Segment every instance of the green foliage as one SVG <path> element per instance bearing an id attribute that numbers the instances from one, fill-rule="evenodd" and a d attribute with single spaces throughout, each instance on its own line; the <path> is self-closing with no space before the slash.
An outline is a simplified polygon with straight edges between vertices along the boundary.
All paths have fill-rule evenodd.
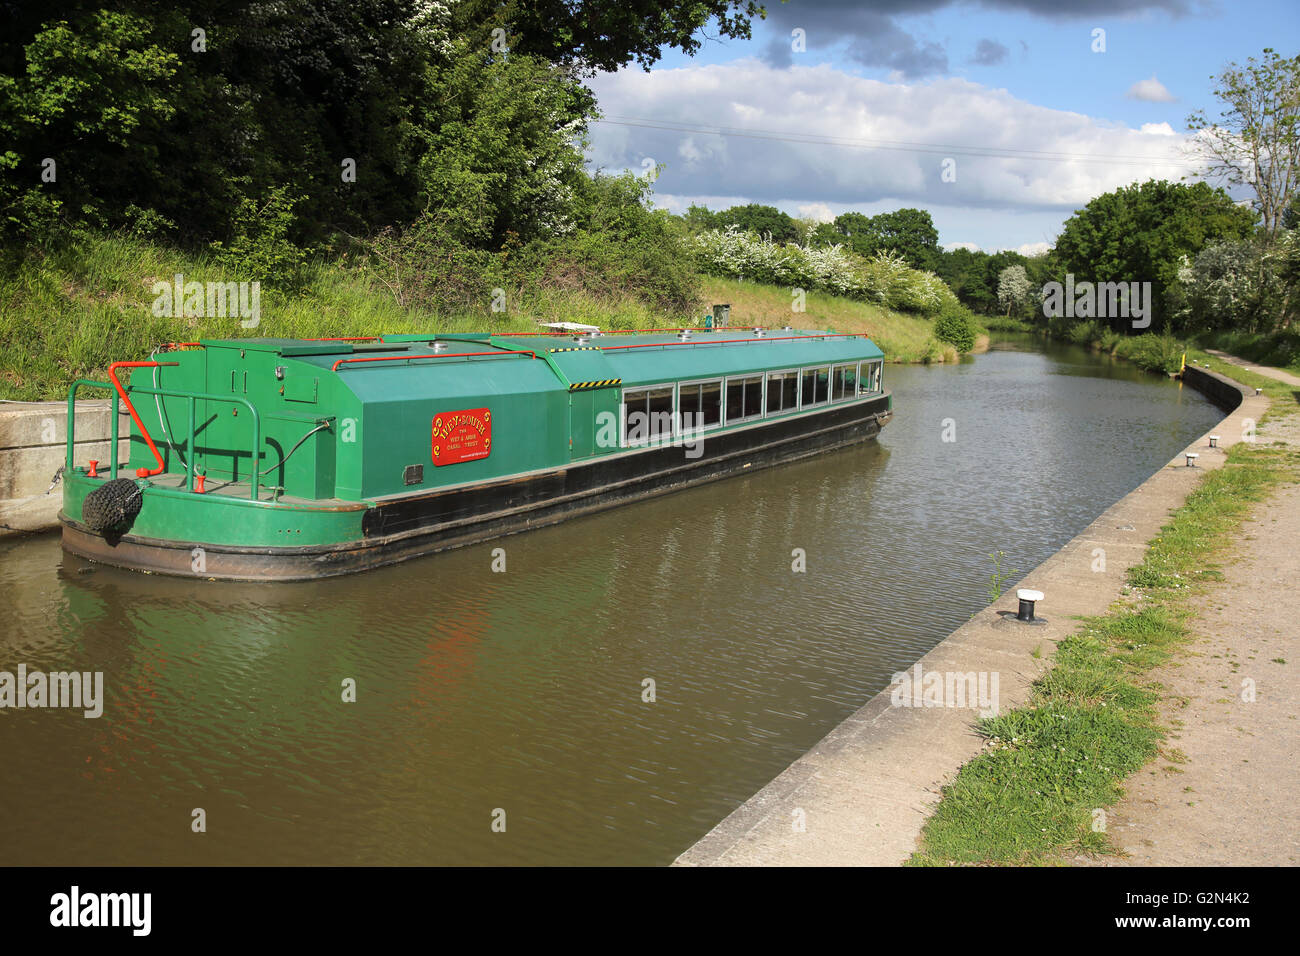
<path id="1" fill-rule="evenodd" d="M 1291 327 L 1274 332 L 1265 334 L 1225 330 L 1205 332 L 1197 336 L 1197 343 L 1204 347 L 1221 350 L 1252 362 L 1300 371 L 1300 327 Z"/>
<path id="2" fill-rule="evenodd" d="M 758 204 L 751 204 L 743 206 L 735 206 L 714 215 L 714 228 L 725 229 L 734 228 L 742 232 L 750 232 L 779 243 L 793 242 L 798 236 L 798 228 L 794 219 L 790 216 L 774 207 Z"/>
<path id="3" fill-rule="evenodd" d="M 1210 244 L 1179 271 L 1181 309 L 1179 313 L 1180 327 L 1189 330 L 1227 328 L 1242 332 L 1267 332 L 1287 321 L 1288 303 L 1284 276 L 1294 239 L 1288 233 L 1274 246 L 1274 255 L 1257 239 Z"/>
<path id="4" fill-rule="evenodd" d="M 1248 238 L 1253 228 L 1253 214 L 1237 206 L 1226 194 L 1201 183 L 1187 185 L 1153 180 L 1124 188 L 1096 197 L 1067 221 L 1052 253 L 1059 282 L 1067 272 L 1079 279 L 1092 281 L 1153 282 L 1155 326 L 1169 328 L 1173 316 L 1165 295 L 1177 282 L 1183 256 L 1193 256 L 1211 241 Z M 1110 323 L 1117 327 L 1128 319 L 1113 316 Z"/>
<path id="5" fill-rule="evenodd" d="M 939 340 L 952 345 L 961 353 L 965 354 L 973 351 L 979 330 L 973 315 L 963 306 L 953 299 L 944 303 L 934 322 L 934 334 Z"/>
<path id="6" fill-rule="evenodd" d="M 866 261 L 839 246 L 813 247 L 776 243 L 751 233 L 713 230 L 701 233 L 692 239 L 701 271 L 710 275 L 739 278 L 809 291 L 818 290 L 881 304 L 900 311 L 936 315 L 947 305 L 956 305 L 954 294 L 934 274 L 910 268 L 900 256 L 883 252 Z"/>
<path id="7" fill-rule="evenodd" d="M 292 241 L 294 222 L 294 207 L 301 201 L 300 197 L 288 197 L 286 188 L 278 187 L 270 190 L 262 202 L 246 198 L 240 202 L 232 218 L 232 230 L 234 237 L 229 243 L 213 242 L 211 246 L 215 261 L 248 281 L 272 282 L 291 285 L 297 283 L 299 269 L 306 259 L 306 252 Z M 156 225 L 161 218 L 154 212 L 151 216 L 135 217 L 147 226 Z"/>
<path id="8" fill-rule="evenodd" d="M 1150 371 L 1172 373 L 1180 370 L 1183 356 L 1187 348 L 1186 343 L 1170 335 L 1148 333 L 1124 338 L 1114 347 L 1114 354 Z"/>
<path id="9" fill-rule="evenodd" d="M 3 165 L 7 171 L 0 183 L 0 208 L 4 217 L 2 234 L 38 241 L 54 238 L 66 213 L 78 221 L 95 222 L 122 202 L 115 188 L 139 175 L 132 144 L 155 137 L 178 110 L 173 84 L 179 65 L 178 55 L 156 42 L 148 18 L 97 9 L 68 20 L 52 20 L 38 27 L 21 50 L 13 49 L 13 35 L 4 44 L 9 70 L 0 76 L 0 135 L 4 144 Z M 157 155 L 148 156 L 156 167 Z"/>
<path id="10" fill-rule="evenodd" d="M 1004 567 L 1005 552 L 999 550 L 988 554 L 993 564 L 993 568 L 986 591 L 988 595 L 990 603 L 997 601 L 1002 595 L 1006 582 L 1017 573 L 1017 569 Z"/>
<path id="11" fill-rule="evenodd" d="M 491 28 L 509 26 L 507 45 L 512 52 L 534 55 L 589 71 L 614 71 L 634 61 L 647 70 L 660 59 L 665 46 L 692 55 L 699 49 L 706 29 L 716 37 L 749 39 L 751 19 L 762 16 L 762 6 L 753 0 L 641 0 L 633 4 L 611 0 L 585 0 L 581 3 L 552 0 L 466 0 L 454 7 L 457 26 L 472 33 L 480 49 L 489 49 Z"/>
<path id="12" fill-rule="evenodd" d="M 938 234 L 928 210 L 906 208 L 869 217 L 859 213 L 846 213 L 839 216 L 830 224 L 826 224 L 813 231 L 812 242 L 823 245 L 843 244 L 859 255 L 869 259 L 883 253 L 900 257 L 912 268 L 920 270 L 933 270 L 941 254 L 938 245 Z"/>

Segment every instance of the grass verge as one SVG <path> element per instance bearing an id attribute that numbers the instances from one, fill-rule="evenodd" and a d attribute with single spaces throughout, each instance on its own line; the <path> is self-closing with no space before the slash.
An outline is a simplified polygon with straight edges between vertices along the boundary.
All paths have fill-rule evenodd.
<path id="1" fill-rule="evenodd" d="M 1298 453 L 1275 445 L 1240 443 L 1229 449 L 1225 466 L 1206 475 L 1149 546 L 1142 562 L 1130 570 L 1125 596 L 1105 615 L 1084 620 L 1077 631 L 1057 645 L 1053 668 L 1036 681 L 1027 705 L 979 722 L 988 749 L 962 767 L 925 826 L 911 865 L 996 864 L 1037 864 L 1057 862 L 1066 852 L 1114 852 L 1106 834 L 1093 828 L 1094 814 L 1120 799 L 1124 779 L 1154 757 L 1165 735 L 1157 719 L 1158 689 L 1147 676 L 1186 639 L 1188 618 L 1193 614 L 1193 596 L 1221 577 L 1215 562 L 1224 557 L 1240 524 L 1276 483 L 1295 473 Z"/>

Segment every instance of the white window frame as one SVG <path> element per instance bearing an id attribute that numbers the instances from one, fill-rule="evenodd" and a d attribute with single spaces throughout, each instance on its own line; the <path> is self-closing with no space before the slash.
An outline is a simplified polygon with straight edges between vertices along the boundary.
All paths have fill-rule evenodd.
<path id="1" fill-rule="evenodd" d="M 800 375 L 799 400 L 798 408 L 801 410 L 805 408 L 815 408 L 832 405 L 831 394 L 832 390 L 830 376 L 833 372 L 834 363 L 813 365 L 799 368 Z M 828 369 L 828 392 L 827 399 L 822 402 L 805 403 L 802 386 L 805 374 L 809 372 L 817 372 L 822 369 Z"/>
<path id="2" fill-rule="evenodd" d="M 784 369 L 772 369 L 764 373 L 764 384 L 763 417 L 782 416 L 790 413 L 799 411 L 801 407 L 802 369 L 796 367 Z M 769 413 L 767 406 L 767 397 L 770 392 L 768 385 L 770 376 L 775 374 L 793 374 L 795 378 L 796 390 L 795 403 L 792 407 L 784 408 L 774 413 Z"/>
<path id="3" fill-rule="evenodd" d="M 727 425 L 747 423 L 761 420 L 766 417 L 766 375 L 763 371 L 724 376 L 723 408 L 723 424 Z M 758 377 L 760 388 L 759 415 L 743 416 L 733 421 L 727 413 L 727 401 L 730 384 L 733 379 L 745 380 Z"/>
<path id="4" fill-rule="evenodd" d="M 879 394 L 883 392 L 883 378 L 881 374 L 881 381 L 875 389 L 863 390 L 863 381 L 875 381 L 876 373 L 872 367 L 876 366 L 883 369 L 883 360 L 879 359 L 870 359 L 859 362 L 858 395 Z M 863 374 L 863 369 L 867 370 L 866 375 Z"/>
<path id="5" fill-rule="evenodd" d="M 680 403 L 681 388 L 685 386 L 692 386 L 716 383 L 720 384 L 719 395 L 719 420 L 717 424 L 703 426 L 702 430 L 706 431 L 721 428 L 725 425 L 725 384 L 726 376 L 720 375 L 714 377 L 686 380 L 677 383 L 677 390 L 675 398 L 675 409 L 674 422 L 679 434 L 686 434 L 681 418 L 682 412 Z M 692 426 L 691 433 L 696 433 L 702 429 L 698 426 Z"/>
<path id="6" fill-rule="evenodd" d="M 829 382 L 828 399 L 828 404 L 839 403 L 856 399 L 860 393 L 858 387 L 860 380 L 860 371 L 861 361 L 851 362 L 832 363 Z M 839 398 L 835 398 L 835 379 L 837 371 L 845 368 L 852 368 L 855 372 L 855 384 L 851 393 L 842 394 Z"/>
<path id="7" fill-rule="evenodd" d="M 661 444 L 670 444 L 679 437 L 678 383 L 676 381 L 624 387 L 620 390 L 620 448 L 633 448 L 654 447 Z M 672 391 L 672 408 L 670 426 L 670 432 L 667 436 L 661 435 L 651 436 L 635 442 L 629 442 L 627 438 L 627 404 L 626 397 L 628 392 L 650 391 L 669 387 Z"/>

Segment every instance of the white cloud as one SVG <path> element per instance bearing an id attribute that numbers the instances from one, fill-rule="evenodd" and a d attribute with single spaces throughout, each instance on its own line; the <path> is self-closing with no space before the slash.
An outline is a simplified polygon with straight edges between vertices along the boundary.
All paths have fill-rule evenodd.
<path id="1" fill-rule="evenodd" d="M 756 60 L 643 72 L 635 68 L 596 77 L 591 83 L 607 119 L 692 127 L 681 131 L 601 122 L 592 127 L 590 161 L 594 167 L 639 169 L 643 156 L 672 157 L 657 188 L 679 196 L 738 195 L 749 201 L 798 206 L 822 203 L 834 208 L 878 203 L 991 209 L 1072 211 L 1100 193 L 1152 177 L 1176 178 L 1190 171 L 1180 148 L 1186 137 L 1152 127 L 1139 131 L 1077 113 L 1042 107 L 958 77 L 917 84 L 890 83 L 851 75 L 827 65 L 774 69 Z M 945 159 L 957 176 L 944 177 Z"/>
<path id="2" fill-rule="evenodd" d="M 801 204 L 797 208 L 799 218 L 808 218 L 820 223 L 829 223 L 835 218 L 835 214 L 827 204 L 822 202 Z"/>
<path id="3" fill-rule="evenodd" d="M 1126 94 L 1129 98 L 1142 101 L 1158 103 L 1168 103 L 1175 102 L 1176 98 L 1170 92 L 1153 74 L 1150 78 L 1136 82 L 1129 89 Z"/>
<path id="4" fill-rule="evenodd" d="M 1042 255 L 1048 252 L 1052 247 L 1051 243 L 1043 242 L 1036 242 L 1019 245 L 1016 249 L 1017 252 L 1028 257 L 1032 257 Z"/>
<path id="5" fill-rule="evenodd" d="M 1150 135 L 1173 136 L 1178 135 L 1168 122 L 1162 122 L 1158 123 L 1143 123 L 1139 131 L 1143 134 Z"/>

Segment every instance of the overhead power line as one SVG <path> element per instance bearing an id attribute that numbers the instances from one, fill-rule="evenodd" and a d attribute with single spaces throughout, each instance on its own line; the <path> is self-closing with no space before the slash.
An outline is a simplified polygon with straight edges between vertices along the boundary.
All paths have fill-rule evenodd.
<path id="1" fill-rule="evenodd" d="M 1059 162 L 1087 162 L 1133 166 L 1164 166 L 1190 169 L 1197 168 L 1197 163 L 1120 154 L 1101 155 L 1081 152 L 1037 150 L 1019 148 L 928 143 L 888 140 L 853 138 L 718 126 L 698 126 L 672 121 L 620 116 L 604 116 L 594 121 L 603 124 L 679 132 L 767 140 L 800 144 L 930 153 L 943 156 L 960 155 L 988 158 L 1019 159 Z"/>

